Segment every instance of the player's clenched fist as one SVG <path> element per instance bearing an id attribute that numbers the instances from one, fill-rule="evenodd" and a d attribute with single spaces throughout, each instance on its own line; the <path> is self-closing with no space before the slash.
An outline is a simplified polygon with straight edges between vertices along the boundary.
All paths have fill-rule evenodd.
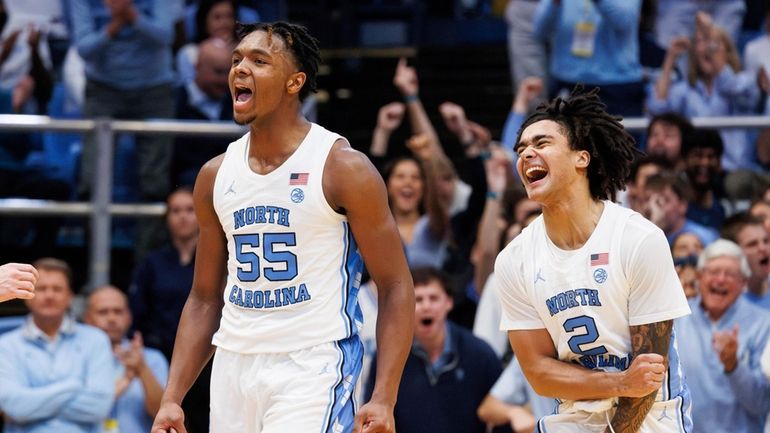
<path id="1" fill-rule="evenodd" d="M 361 407 L 355 418 L 354 424 L 353 433 L 395 433 L 395 424 L 393 416 L 393 407 L 389 405 L 371 401 Z"/>
<path id="2" fill-rule="evenodd" d="M 657 390 L 661 385 L 666 371 L 665 360 L 663 356 L 654 353 L 641 354 L 634 358 L 629 368 L 623 373 L 620 396 L 627 397 L 637 398 L 646 396 Z"/>
<path id="3" fill-rule="evenodd" d="M 184 414 L 180 405 L 172 402 L 166 402 L 161 404 L 161 406 L 155 418 L 151 431 L 151 433 L 188 433 L 184 426 Z"/>

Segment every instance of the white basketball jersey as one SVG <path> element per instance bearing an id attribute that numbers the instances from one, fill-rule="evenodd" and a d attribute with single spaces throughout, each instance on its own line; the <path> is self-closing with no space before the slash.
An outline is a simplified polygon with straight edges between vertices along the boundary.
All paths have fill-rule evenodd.
<path id="1" fill-rule="evenodd" d="M 266 175 L 255 174 L 248 166 L 249 133 L 229 145 L 215 180 L 213 196 L 214 206 L 227 239 L 228 257 L 228 272 L 220 327 L 213 339 L 213 344 L 233 352 L 244 353 L 288 352 L 346 338 L 357 332 L 356 321 L 362 321 L 357 299 L 361 276 L 362 262 L 345 216 L 337 213 L 329 205 L 323 193 L 322 178 L 325 162 L 333 144 L 342 137 L 313 123 L 310 131 L 296 150 L 282 165 Z"/>
<path id="2" fill-rule="evenodd" d="M 592 235 L 580 249 L 566 251 L 556 247 L 547 235 L 542 215 L 535 220 L 498 255 L 495 268 L 503 309 L 502 330 L 547 328 L 560 360 L 575 363 L 590 369 L 620 371 L 629 368 L 632 351 L 629 326 L 665 321 L 689 314 L 689 308 L 671 259 L 667 241 L 660 229 L 633 211 L 605 200 L 603 213 Z M 679 367 L 676 346 L 672 344 L 670 350 L 670 376 L 657 400 L 666 400 L 686 392 Z"/>

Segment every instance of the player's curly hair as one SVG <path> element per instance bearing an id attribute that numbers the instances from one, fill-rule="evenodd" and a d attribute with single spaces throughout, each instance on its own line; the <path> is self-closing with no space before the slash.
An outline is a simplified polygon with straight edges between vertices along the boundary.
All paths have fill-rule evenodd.
<path id="1" fill-rule="evenodd" d="M 248 35 L 256 31 L 265 31 L 269 36 L 278 35 L 283 41 L 296 60 L 299 71 L 304 72 L 306 76 L 306 80 L 299 94 L 300 100 L 304 100 L 311 92 L 315 93 L 317 89 L 317 77 L 319 65 L 321 59 L 319 41 L 309 33 L 308 29 L 301 25 L 278 21 L 279 22 L 246 24 L 236 23 L 236 35 L 238 43 Z"/>
<path id="2" fill-rule="evenodd" d="M 571 149 L 588 151 L 591 156 L 587 172 L 591 197 L 600 200 L 609 199 L 614 201 L 618 190 L 623 190 L 633 161 L 643 153 L 636 148 L 634 138 L 626 131 L 621 123 L 621 117 L 608 114 L 605 105 L 598 96 L 599 87 L 585 93 L 579 84 L 566 99 L 559 97 L 543 103 L 528 117 L 519 130 L 516 143 L 520 141 L 522 132 L 531 124 L 544 120 L 551 120 L 561 125 L 565 132 Z"/>

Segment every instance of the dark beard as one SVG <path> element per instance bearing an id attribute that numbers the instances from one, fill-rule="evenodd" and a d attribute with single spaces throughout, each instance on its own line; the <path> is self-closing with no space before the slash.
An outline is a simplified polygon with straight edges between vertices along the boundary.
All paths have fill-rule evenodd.
<path id="1" fill-rule="evenodd" d="M 256 118 L 256 116 L 253 116 L 246 118 L 246 120 L 239 121 L 235 115 L 233 118 L 236 124 L 241 125 L 248 125 L 252 123 Z"/>

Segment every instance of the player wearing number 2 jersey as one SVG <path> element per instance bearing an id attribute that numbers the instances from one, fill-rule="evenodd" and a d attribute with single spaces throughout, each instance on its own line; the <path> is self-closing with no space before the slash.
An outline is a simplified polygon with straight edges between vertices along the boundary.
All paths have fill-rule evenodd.
<path id="1" fill-rule="evenodd" d="M 539 394 L 559 399 L 557 413 L 538 420 L 539 431 L 552 433 L 575 432 L 635 432 L 654 433 L 691 431 L 690 396 L 681 371 L 671 320 L 690 313 L 662 231 L 641 216 L 610 201 L 622 186 L 635 154 L 633 139 L 625 132 L 618 119 L 605 113 L 596 90 L 543 104 L 523 125 L 516 146 L 518 171 L 530 199 L 543 204 L 543 213 L 498 255 L 495 269 L 504 312 L 500 325 L 509 332 L 510 343 L 527 378 Z"/>
<path id="2" fill-rule="evenodd" d="M 393 411 L 401 372 L 411 344 L 414 308 L 413 286 L 395 224 L 389 211 L 383 180 L 365 156 L 353 150 L 344 138 L 304 119 L 300 113 L 301 99 L 314 89 L 319 56 L 317 42 L 300 26 L 284 23 L 241 26 L 229 78 L 236 122 L 250 125 L 250 131 L 230 145 L 226 153 L 205 164 L 197 178 L 194 195 L 200 233 L 193 286 L 181 318 L 167 388 L 152 433 L 184 431 L 180 401 L 216 346 L 212 370 L 210 431 L 219 433 L 346 432 L 393 433 Z M 352 396 L 360 373 L 363 347 L 357 335 L 362 319 L 357 300 L 363 260 L 378 287 L 378 361 L 387 367 L 377 374 L 373 398 L 356 412 Z"/>

